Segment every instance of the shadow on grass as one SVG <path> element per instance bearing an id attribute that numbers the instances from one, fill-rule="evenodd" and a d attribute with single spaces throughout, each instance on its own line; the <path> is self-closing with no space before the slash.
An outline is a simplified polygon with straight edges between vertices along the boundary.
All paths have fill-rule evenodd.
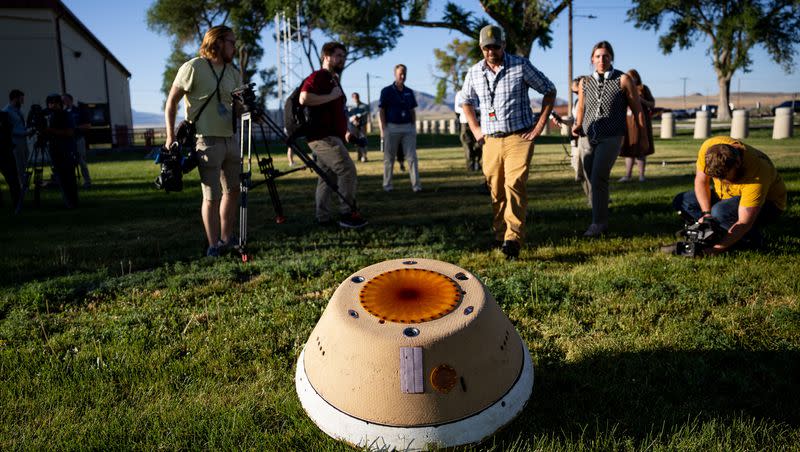
<path id="1" fill-rule="evenodd" d="M 599 354 L 575 363 L 561 362 L 537 366 L 533 395 L 522 415 L 503 435 L 512 438 L 518 435 L 560 435 L 574 439 L 588 433 L 588 438 L 610 433 L 630 435 L 637 443 L 662 430 L 668 433 L 684 425 L 715 419 L 724 422 L 742 416 L 796 427 L 800 426 L 800 387 L 796 383 L 800 370 L 800 353 L 793 351 L 680 351 L 658 350 L 650 352 Z"/>

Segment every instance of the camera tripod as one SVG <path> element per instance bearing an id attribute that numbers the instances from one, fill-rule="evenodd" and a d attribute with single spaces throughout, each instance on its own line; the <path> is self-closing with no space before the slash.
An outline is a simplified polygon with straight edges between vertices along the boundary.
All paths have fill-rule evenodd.
<path id="1" fill-rule="evenodd" d="M 54 156 L 49 143 L 42 137 L 37 135 L 33 146 L 33 150 L 30 160 L 30 171 L 26 171 L 23 183 L 23 191 L 20 197 L 20 208 L 29 188 L 31 175 L 33 179 L 34 201 L 34 207 L 40 207 L 42 187 L 45 187 L 44 174 L 45 163 L 49 162 L 52 173 L 66 206 L 73 209 L 77 204 L 77 188 L 71 174 L 72 170 L 71 157 L 58 155 Z"/>
<path id="2" fill-rule="evenodd" d="M 278 178 L 305 169 L 309 169 L 315 172 L 340 198 L 353 211 L 357 210 L 355 202 L 347 199 L 338 188 L 338 184 L 326 173 L 300 145 L 295 135 L 288 136 L 277 123 L 260 109 L 254 105 L 254 95 L 252 91 L 252 84 L 238 88 L 232 93 L 235 99 L 240 100 L 245 111 L 241 116 L 240 125 L 240 155 L 241 159 L 240 190 L 241 197 L 239 223 L 239 242 L 236 248 L 244 263 L 249 259 L 246 250 L 247 237 L 248 203 L 248 191 L 262 184 L 266 184 L 275 214 L 275 222 L 281 224 L 286 221 L 275 181 Z M 264 131 L 264 124 L 273 133 L 287 146 L 291 148 L 294 154 L 303 162 L 304 166 L 286 171 L 277 170 L 273 164 L 273 160 L 268 146 L 266 146 L 266 157 L 261 158 L 253 144 L 253 121 L 258 124 L 262 137 L 266 141 L 266 135 Z M 252 156 L 255 152 L 259 170 L 265 177 L 265 181 L 257 182 L 252 182 Z"/>
<path id="3" fill-rule="evenodd" d="M 47 144 L 42 137 L 37 135 L 34 141 L 33 150 L 32 154 L 29 160 L 29 165 L 30 171 L 25 172 L 25 179 L 23 182 L 23 193 L 21 197 L 23 200 L 29 188 L 31 175 L 33 179 L 33 193 L 34 207 L 40 207 L 41 195 L 41 191 L 44 186 L 44 180 L 43 176 L 46 157 L 48 153 Z M 59 188 L 62 189 L 59 183 Z"/>

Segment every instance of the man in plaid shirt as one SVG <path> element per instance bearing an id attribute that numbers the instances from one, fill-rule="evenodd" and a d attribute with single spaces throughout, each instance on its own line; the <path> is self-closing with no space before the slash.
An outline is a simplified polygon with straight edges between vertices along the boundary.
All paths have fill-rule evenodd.
<path id="1" fill-rule="evenodd" d="M 495 240 L 508 259 L 517 259 L 525 234 L 525 223 L 527 207 L 527 194 L 526 187 L 530 162 L 534 148 L 534 141 L 543 131 L 552 109 L 556 93 L 556 89 L 552 82 L 532 65 L 528 59 L 506 53 L 504 33 L 500 27 L 490 25 L 481 29 L 479 42 L 484 58 L 468 70 L 462 89 L 463 103 L 462 107 L 470 128 L 478 142 L 484 141 L 483 154 L 483 171 L 491 191 Z M 529 87 L 544 95 L 538 122 L 534 123 L 528 92 Z M 474 112 L 477 105 L 481 109 L 480 123 Z"/>

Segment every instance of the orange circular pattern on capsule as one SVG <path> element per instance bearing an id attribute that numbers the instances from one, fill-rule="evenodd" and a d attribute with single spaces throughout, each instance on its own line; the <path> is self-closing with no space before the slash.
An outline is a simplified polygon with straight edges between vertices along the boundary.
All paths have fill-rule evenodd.
<path id="1" fill-rule="evenodd" d="M 448 393 L 456 384 L 457 378 L 458 376 L 454 368 L 448 365 L 442 364 L 432 370 L 430 378 L 432 386 L 438 391 L 444 393 Z"/>
<path id="2" fill-rule="evenodd" d="M 368 312 L 382 320 L 398 323 L 420 323 L 437 319 L 453 311 L 458 305 L 462 298 L 462 290 L 451 278 L 434 271 L 422 269 L 404 268 L 382 273 L 369 280 L 361 290 L 359 296 L 362 307 Z"/>

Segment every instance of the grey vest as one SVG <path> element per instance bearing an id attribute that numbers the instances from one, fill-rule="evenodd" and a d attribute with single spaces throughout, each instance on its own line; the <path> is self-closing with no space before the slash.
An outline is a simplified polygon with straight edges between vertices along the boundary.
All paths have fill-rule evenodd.
<path id="1" fill-rule="evenodd" d="M 627 98 L 621 87 L 621 71 L 615 69 L 606 74 L 602 84 L 592 76 L 584 78 L 584 118 L 582 124 L 584 132 L 591 142 L 595 142 L 600 139 L 617 136 L 623 136 L 626 132 Z"/>

